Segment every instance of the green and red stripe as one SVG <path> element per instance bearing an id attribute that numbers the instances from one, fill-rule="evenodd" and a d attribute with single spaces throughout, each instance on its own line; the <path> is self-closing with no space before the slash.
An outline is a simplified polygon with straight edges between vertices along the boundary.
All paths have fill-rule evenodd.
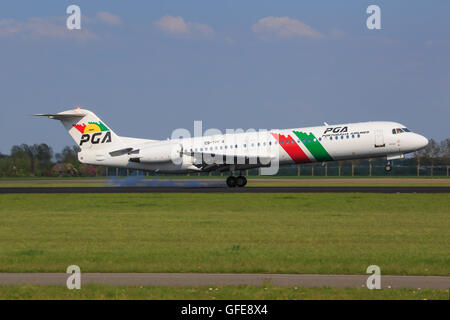
<path id="1" fill-rule="evenodd" d="M 318 162 L 328 161 L 332 161 L 333 159 L 330 155 L 315 136 L 314 135 L 313 133 L 306 134 L 306 133 L 298 131 L 293 131 L 295 135 L 296 135 Z"/>
<path id="2" fill-rule="evenodd" d="M 295 163 L 307 163 L 311 162 L 311 161 L 301 148 L 289 134 L 286 138 L 286 136 L 280 134 L 272 133 L 272 134 L 279 144 L 284 150 L 292 159 Z"/>

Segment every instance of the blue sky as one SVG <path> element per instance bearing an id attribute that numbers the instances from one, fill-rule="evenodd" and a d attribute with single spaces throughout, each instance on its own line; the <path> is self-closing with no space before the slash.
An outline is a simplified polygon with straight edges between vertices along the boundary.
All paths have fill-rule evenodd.
<path id="1" fill-rule="evenodd" d="M 157 1 L 56 1 L 0 1 L 0 124 L 3 130 L 0 140 L 0 152 L 8 153 L 13 144 L 47 142 L 58 153 L 63 146 L 74 144 L 70 137 L 56 121 L 30 117 L 34 113 L 60 112 L 80 105 L 94 111 L 119 135 L 165 140 L 175 128 L 193 129 L 193 120 L 203 120 L 203 128 L 267 128 L 289 128 L 334 123 L 379 120 L 397 121 L 430 138 L 439 140 L 448 138 L 450 99 L 450 1 Z M 69 4 L 80 5 L 82 13 L 82 31 L 65 30 L 66 9 Z M 366 7 L 374 3 L 381 7 L 381 30 L 367 30 L 366 25 Z"/>

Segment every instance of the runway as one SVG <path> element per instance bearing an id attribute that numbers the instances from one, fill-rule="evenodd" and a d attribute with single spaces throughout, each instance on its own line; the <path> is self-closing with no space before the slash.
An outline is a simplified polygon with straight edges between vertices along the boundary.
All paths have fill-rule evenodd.
<path id="1" fill-rule="evenodd" d="M 236 285 L 250 285 L 261 286 L 269 283 L 275 286 L 295 287 L 322 287 L 327 286 L 337 288 L 351 287 L 356 288 L 366 287 L 366 283 L 369 275 L 326 275 L 304 274 L 222 274 L 200 273 L 81 273 L 81 285 L 94 284 L 101 284 L 119 286 L 209 286 Z M 381 287 L 395 289 L 401 288 L 430 289 L 450 289 L 450 277 L 438 276 L 405 276 L 381 275 Z M 0 273 L 0 285 L 65 285 L 70 274 L 62 273 Z"/>
<path id="2" fill-rule="evenodd" d="M 98 193 L 102 194 L 113 193 L 450 193 L 450 187 L 428 186 L 430 187 L 412 186 L 408 186 L 404 187 L 400 186 L 367 186 L 342 187 L 338 186 L 322 187 L 246 187 L 242 188 L 210 187 L 150 187 L 144 187 L 0 187 L 0 194 L 75 194 Z"/>
<path id="3" fill-rule="evenodd" d="M 409 184 L 422 183 L 435 184 L 437 185 L 450 183 L 450 178 L 403 178 L 399 177 L 393 178 L 377 178 L 373 177 L 371 178 L 303 178 L 299 179 L 293 178 L 248 178 L 248 183 L 286 183 L 290 184 L 301 183 L 315 184 L 328 183 L 353 183 L 357 184 L 362 183 L 371 184 L 375 185 L 381 183 L 389 184 L 390 183 L 400 183 Z M 122 182 L 128 179 L 135 180 L 135 175 L 124 179 L 115 178 L 107 179 L 55 179 L 36 179 L 10 180 L 0 179 L 0 184 L 13 184 L 17 185 L 34 183 L 32 184 L 71 184 L 75 183 L 92 184 L 97 184 L 113 182 Z M 138 177 L 138 181 L 145 183 L 151 182 L 156 180 L 156 182 L 169 182 L 167 181 L 181 182 L 186 181 L 204 183 L 213 182 L 217 182 L 224 185 L 224 178 L 206 178 L 178 179 L 160 178 L 162 179 L 143 179 L 142 177 Z"/>

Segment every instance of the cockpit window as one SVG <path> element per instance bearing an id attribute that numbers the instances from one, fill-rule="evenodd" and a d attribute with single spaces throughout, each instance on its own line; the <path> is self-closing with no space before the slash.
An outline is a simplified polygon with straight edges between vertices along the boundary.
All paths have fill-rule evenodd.
<path id="1" fill-rule="evenodd" d="M 399 134 L 405 132 L 409 132 L 411 131 L 407 128 L 394 128 L 396 129 L 392 129 L 392 134 Z"/>

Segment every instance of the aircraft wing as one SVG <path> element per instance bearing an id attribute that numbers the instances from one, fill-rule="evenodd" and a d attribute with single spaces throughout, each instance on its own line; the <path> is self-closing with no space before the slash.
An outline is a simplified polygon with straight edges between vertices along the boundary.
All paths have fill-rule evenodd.
<path id="1" fill-rule="evenodd" d="M 195 159 L 194 165 L 200 168 L 205 171 L 210 171 L 219 170 L 222 168 L 228 167 L 233 164 L 237 169 L 242 168 L 250 168 L 255 167 L 268 166 L 274 158 L 267 156 L 253 156 L 236 154 L 232 155 L 228 154 L 210 152 L 191 152 L 183 151 L 183 154 L 191 156 Z"/>

